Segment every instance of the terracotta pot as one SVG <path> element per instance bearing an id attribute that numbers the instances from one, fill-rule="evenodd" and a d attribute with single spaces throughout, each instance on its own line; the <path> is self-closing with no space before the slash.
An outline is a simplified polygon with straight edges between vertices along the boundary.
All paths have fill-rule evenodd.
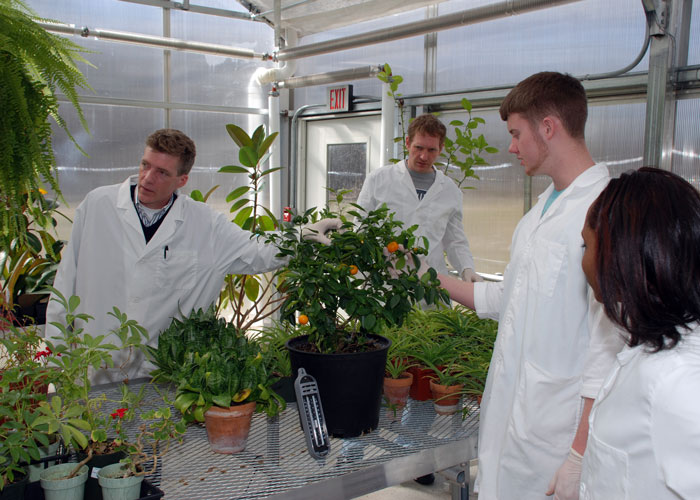
<path id="1" fill-rule="evenodd" d="M 441 415 L 452 415 L 458 411 L 461 397 L 462 384 L 447 386 L 439 384 L 432 380 L 430 382 L 430 388 L 433 395 L 435 412 Z"/>
<path id="2" fill-rule="evenodd" d="M 431 377 L 435 375 L 435 372 L 431 369 L 423 367 L 415 366 L 408 369 L 408 370 L 413 376 L 413 382 L 409 394 L 412 399 L 419 401 L 426 401 L 432 399 L 432 394 L 430 388 Z"/>
<path id="3" fill-rule="evenodd" d="M 249 433 L 252 417 L 256 406 L 256 402 L 251 402 L 240 405 L 224 408 L 213 406 L 204 414 L 206 430 L 211 450 L 217 453 L 228 454 L 244 451 Z"/>
<path id="4" fill-rule="evenodd" d="M 413 379 L 413 375 L 407 371 L 402 373 L 398 379 L 387 377 L 384 378 L 383 390 L 385 399 L 388 401 L 390 407 L 389 410 L 393 413 L 394 409 L 399 412 L 405 407 Z"/>

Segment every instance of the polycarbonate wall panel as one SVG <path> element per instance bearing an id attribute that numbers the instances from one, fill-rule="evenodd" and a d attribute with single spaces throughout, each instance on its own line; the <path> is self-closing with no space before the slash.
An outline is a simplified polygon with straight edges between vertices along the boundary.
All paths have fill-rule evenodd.
<path id="1" fill-rule="evenodd" d="M 70 40 L 93 52 L 84 55 L 91 65 L 79 65 L 95 92 L 84 90 L 80 94 L 117 98 L 141 100 L 163 100 L 163 73 L 162 50 L 129 44 L 97 40 L 93 37 L 88 38 L 69 36 Z M 29 6 L 41 16 L 82 27 L 127 31 L 155 35 L 162 35 L 162 9 L 112 0 L 29 0 Z"/>
<path id="2" fill-rule="evenodd" d="M 59 183 L 67 205 L 62 206 L 62 211 L 72 219 L 75 209 L 89 191 L 97 187 L 121 182 L 129 176 L 138 172 L 138 167 L 143 153 L 146 136 L 164 125 L 164 114 L 162 110 L 131 107 L 84 104 L 82 107 L 89 125 L 90 135 L 86 134 L 72 110 L 63 113 L 69 128 L 78 143 L 89 156 L 80 153 L 62 130 L 55 128 L 53 144 L 59 172 Z M 66 239 L 70 236 L 70 224 L 59 217 L 59 236 Z M 68 105 L 62 104 L 63 109 Z"/>
<path id="3" fill-rule="evenodd" d="M 244 174 L 222 174 L 217 172 L 219 168 L 225 165 L 239 165 L 239 150 L 227 132 L 224 125 L 231 123 L 239 126 L 246 130 L 254 130 L 255 120 L 263 117 L 250 117 L 246 115 L 190 111 L 172 111 L 172 122 L 188 134 L 195 142 L 197 149 L 197 157 L 187 184 L 182 190 L 188 194 L 196 188 L 205 193 L 215 186 L 220 185 L 209 198 L 208 204 L 220 211 L 228 213 L 230 206 L 225 200 L 227 194 L 236 187 L 246 184 L 248 180 Z"/>
<path id="4" fill-rule="evenodd" d="M 503 272 L 510 257 L 509 249 L 513 232 L 524 211 L 524 189 L 526 176 L 515 155 L 508 153 L 510 136 L 496 109 L 475 111 L 475 115 L 485 119 L 486 124 L 476 130 L 479 134 L 483 133 L 489 144 L 498 148 L 500 153 L 484 156 L 491 166 L 475 168 L 480 180 L 468 180 L 464 185 L 476 188 L 464 190 L 464 227 L 478 271 L 489 273 Z M 644 103 L 605 104 L 601 105 L 591 104 L 586 130 L 587 143 L 595 162 L 607 161 L 612 175 L 617 176 L 624 171 L 641 166 L 645 109 Z M 532 204 L 537 203 L 537 197 L 552 183 L 548 177 L 540 176 L 532 178 Z M 455 119 L 466 120 L 464 113 L 444 113 L 440 118 L 446 124 Z M 454 137 L 453 127 L 448 125 L 448 136 Z"/>
<path id="5" fill-rule="evenodd" d="M 688 64 L 693 65 L 700 64 L 700 2 L 694 1 L 692 7 L 690 32 L 689 45 Z"/>
<path id="6" fill-rule="evenodd" d="M 389 64 L 395 74 L 400 75 L 405 79 L 398 92 L 406 94 L 423 92 L 424 54 L 424 37 L 418 36 L 411 38 L 306 58 L 297 60 L 297 68 L 295 75 L 302 76 L 371 65 Z M 407 13 L 396 15 L 383 19 L 361 23 L 356 25 L 307 36 L 300 39 L 299 46 L 376 30 L 383 28 L 425 19 L 425 8 Z M 325 85 L 294 89 L 294 108 L 306 104 L 325 104 Z M 354 86 L 353 92 L 355 96 L 369 96 L 381 98 L 381 82 L 376 78 L 351 81 Z"/>
<path id="7" fill-rule="evenodd" d="M 640 0 L 586 0 L 439 32 L 438 40 L 436 89 L 440 91 L 514 84 L 533 73 L 546 70 L 565 72 L 578 76 L 617 70 L 629 64 L 640 52 L 645 35 L 645 18 Z M 493 3 L 492 1 L 481 0 L 472 2 L 452 1 L 438 6 L 440 15 Z M 647 56 L 635 70 L 646 70 Z"/>
<path id="8" fill-rule="evenodd" d="M 176 102 L 243 107 L 260 107 L 260 85 L 250 80 L 258 67 L 274 67 L 274 63 L 263 63 L 259 60 L 231 58 L 220 56 L 178 51 L 172 51 L 171 60 L 172 81 L 171 86 L 171 99 Z M 172 14 L 171 33 L 173 37 L 250 50 L 260 53 L 271 53 L 273 49 L 273 30 L 267 25 L 260 22 L 237 21 L 227 18 L 174 10 Z M 256 90 L 251 97 L 248 91 L 250 84 Z"/>
<path id="9" fill-rule="evenodd" d="M 700 132 L 700 99 L 687 99 L 678 101 L 677 105 L 675 143 L 673 148 L 672 171 L 683 177 L 700 190 Z"/>

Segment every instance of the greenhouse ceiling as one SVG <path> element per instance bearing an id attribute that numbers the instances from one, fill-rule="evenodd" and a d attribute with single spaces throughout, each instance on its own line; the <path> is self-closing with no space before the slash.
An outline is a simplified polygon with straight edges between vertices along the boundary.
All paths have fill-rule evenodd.
<path id="1" fill-rule="evenodd" d="M 321 32 L 416 9 L 430 5 L 438 4 L 442 0 L 280 0 L 280 28 L 293 28 L 302 36 Z M 275 0 L 239 0 L 239 3 L 252 12 L 263 15 L 274 24 L 274 18 Z"/>

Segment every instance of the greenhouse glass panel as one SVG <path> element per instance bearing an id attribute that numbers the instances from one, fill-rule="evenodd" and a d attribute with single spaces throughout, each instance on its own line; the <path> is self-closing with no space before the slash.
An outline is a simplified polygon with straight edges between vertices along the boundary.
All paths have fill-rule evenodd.
<path id="1" fill-rule="evenodd" d="M 698 124 L 700 124 L 700 99 L 684 99 L 677 102 L 675 143 L 673 148 L 672 171 L 683 177 L 700 190 L 700 136 L 698 133 Z"/>
<path id="2" fill-rule="evenodd" d="M 181 129 L 196 142 L 197 154 L 195 163 L 187 184 L 182 190 L 188 194 L 193 190 L 197 189 L 205 193 L 215 186 L 219 186 L 212 194 L 208 202 L 212 207 L 224 213 L 229 213 L 230 204 L 225 201 L 226 195 L 236 187 L 247 184 L 249 178 L 244 174 L 228 174 L 218 173 L 219 168 L 226 165 L 239 165 L 239 149 L 229 135 L 225 127 L 229 122 L 237 125 L 250 133 L 260 124 L 254 121 L 262 117 L 251 117 L 247 115 L 178 110 L 172 112 L 172 127 Z"/>
<path id="3" fill-rule="evenodd" d="M 691 15 L 691 19 L 689 45 L 688 64 L 693 65 L 700 64 L 700 3 L 694 1 Z"/>
<path id="4" fill-rule="evenodd" d="M 171 51 L 172 82 L 171 87 L 171 99 L 175 102 L 262 108 L 259 96 L 263 91 L 261 86 L 251 78 L 258 67 L 275 67 L 272 63 L 263 63 L 259 60 L 232 58 L 214 55 L 177 51 Z M 172 16 L 171 32 L 173 37 L 252 50 L 259 53 L 271 53 L 273 49 L 273 30 L 266 24 L 259 22 L 245 21 L 188 12 L 173 11 Z"/>
<path id="5" fill-rule="evenodd" d="M 82 107 L 90 129 L 90 134 L 86 133 L 81 126 L 76 115 L 72 110 L 64 112 L 64 117 L 71 132 L 80 146 L 84 149 L 88 156 L 81 154 L 63 131 L 55 127 L 53 143 L 58 169 L 60 187 L 67 204 L 62 204 L 61 211 L 72 219 L 76 208 L 90 190 L 98 187 L 122 182 L 129 176 L 138 172 L 139 164 L 144 150 L 146 137 L 165 123 L 163 110 L 118 106 L 95 105 L 85 104 Z M 59 236 L 67 240 L 70 233 L 70 224 L 59 216 Z"/>
<path id="6" fill-rule="evenodd" d="M 479 179 L 470 179 L 463 185 L 469 189 L 463 190 L 463 224 L 478 271 L 488 273 L 502 273 L 510 258 L 510 247 L 513 231 L 524 213 L 524 193 L 526 176 L 515 156 L 508 152 L 511 138 L 496 108 L 476 110 L 474 115 L 484 119 L 486 124 L 477 129 L 476 133 L 483 133 L 489 144 L 499 149 L 499 153 L 483 156 L 490 166 L 474 168 Z M 607 161 L 613 177 L 629 169 L 641 167 L 645 109 L 643 101 L 617 104 L 590 104 L 586 131 L 587 143 L 595 161 Z M 552 183 L 548 177 L 538 176 L 532 178 L 532 206 L 537 202 L 537 197 Z M 467 121 L 465 113 L 451 112 L 441 115 L 441 120 L 446 124 L 455 119 Z M 454 137 L 453 127 L 448 125 L 448 136 Z M 451 176 L 455 178 L 456 172 L 450 172 Z"/>
<path id="7" fill-rule="evenodd" d="M 438 39 L 436 87 L 438 91 L 509 84 L 513 84 L 538 71 L 560 71 L 580 76 L 617 70 L 629 64 L 640 53 L 645 33 L 645 17 L 640 0 L 587 0 L 439 32 Z M 465 2 L 453 1 L 439 5 L 439 15 L 465 10 Z M 494 2 L 482 0 L 468 3 L 471 8 Z M 645 70 L 647 66 L 646 56 L 635 70 Z"/>
<path id="8" fill-rule="evenodd" d="M 302 76 L 341 70 L 370 65 L 378 65 L 389 63 L 394 73 L 400 75 L 405 79 L 399 91 L 405 94 L 423 92 L 424 56 L 424 37 L 418 36 L 400 40 L 305 58 L 297 60 L 297 68 L 295 75 Z M 299 46 L 376 30 L 425 19 L 425 8 L 407 13 L 391 16 L 387 18 L 362 23 L 304 37 L 299 42 Z M 295 105 L 325 103 L 325 85 L 294 89 Z M 381 94 L 381 82 L 375 78 L 350 81 L 354 86 L 353 92 L 356 98 L 364 95 L 379 98 Z"/>
<path id="9" fill-rule="evenodd" d="M 163 100 L 163 68 L 162 49 L 139 46 L 81 37 L 71 36 L 70 40 L 92 52 L 83 55 L 92 65 L 79 64 L 94 91 L 82 90 L 82 95 L 141 100 Z M 62 0 L 58 2 L 51 0 L 30 0 L 27 4 L 41 16 L 69 24 L 91 28 L 127 31 L 162 36 L 162 9 L 111 0 Z"/>

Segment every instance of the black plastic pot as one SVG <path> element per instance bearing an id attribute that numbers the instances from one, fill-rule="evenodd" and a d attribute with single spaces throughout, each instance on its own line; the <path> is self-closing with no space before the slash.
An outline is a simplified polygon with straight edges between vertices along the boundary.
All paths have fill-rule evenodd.
<path id="1" fill-rule="evenodd" d="M 377 335 L 368 336 L 379 341 L 383 344 L 381 348 L 373 351 L 344 354 L 321 354 L 302 351 L 297 347 L 307 343 L 307 336 L 297 337 L 289 340 L 286 345 L 289 350 L 294 379 L 300 367 L 316 379 L 328 431 L 330 435 L 342 438 L 355 437 L 377 428 L 382 401 L 382 389 L 387 353 L 392 341 Z"/>

